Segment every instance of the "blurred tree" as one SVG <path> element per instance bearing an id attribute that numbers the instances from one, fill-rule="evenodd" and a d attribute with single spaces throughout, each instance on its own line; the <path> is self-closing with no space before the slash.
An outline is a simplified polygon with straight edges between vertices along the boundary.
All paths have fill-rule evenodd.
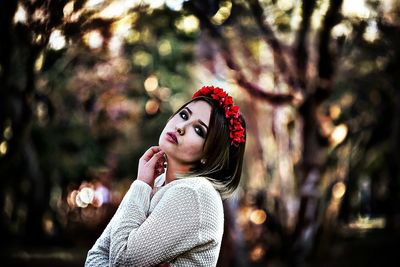
<path id="1" fill-rule="evenodd" d="M 218 45 L 218 51 L 232 72 L 233 79 L 254 98 L 266 100 L 273 105 L 292 105 L 297 108 L 294 120 L 302 124 L 301 156 L 296 168 L 298 172 L 293 176 L 280 176 L 280 187 L 277 200 L 278 208 L 277 213 L 288 237 L 282 236 L 283 242 L 289 242 L 298 246 L 300 258 L 304 256 L 306 243 L 311 242 L 317 229 L 318 208 L 320 197 L 318 188 L 326 161 L 329 136 L 322 134 L 321 121 L 318 116 L 321 105 L 331 94 L 335 68 L 335 63 L 338 59 L 335 55 L 340 47 L 334 45 L 331 33 L 334 26 L 340 22 L 340 12 L 342 1 L 331 1 L 327 3 L 318 3 L 314 1 L 302 1 L 301 5 L 280 1 L 269 1 L 261 3 L 257 1 L 219 1 L 219 10 L 215 12 L 216 3 L 191 1 L 187 6 L 200 20 L 204 31 Z M 312 15 L 317 12 L 324 13 L 320 27 L 311 27 Z M 256 50 L 258 54 L 252 52 L 252 46 L 258 46 L 270 51 L 271 57 L 266 58 L 270 62 L 265 62 L 263 57 L 259 55 L 263 52 Z M 260 85 L 262 75 L 271 73 L 275 82 Z M 299 23 L 292 26 L 290 16 L 295 16 Z M 290 206 L 295 205 L 300 205 L 296 216 Z M 297 260 L 296 255 L 290 255 L 288 259 Z M 290 118 L 284 127 L 290 127 Z M 295 36 L 292 46 L 287 45 Z M 268 47 L 262 46 L 262 39 Z M 313 34 L 317 37 L 310 40 Z"/>
<path id="2" fill-rule="evenodd" d="M 271 127 L 268 134 L 273 136 L 274 142 L 262 142 L 267 136 L 259 136 L 262 131 L 257 121 L 250 120 L 250 128 L 256 136 L 255 149 L 249 148 L 259 158 L 248 165 L 255 165 L 261 162 L 261 168 L 249 172 L 249 179 L 254 179 L 260 171 L 269 182 L 267 190 L 273 203 L 271 212 L 275 214 L 284 230 L 280 238 L 285 259 L 293 264 L 299 263 L 311 252 L 320 233 L 326 236 L 334 229 L 329 226 L 335 224 L 343 196 L 342 218 L 348 216 L 346 222 L 356 217 L 358 208 L 354 205 L 367 207 L 364 211 L 371 215 L 371 176 L 372 180 L 373 199 L 384 198 L 382 192 L 392 183 L 388 207 L 398 207 L 399 182 L 398 167 L 398 116 L 389 114 L 398 114 L 398 98 L 392 86 L 387 84 L 397 65 L 396 40 L 388 36 L 395 36 L 397 26 L 396 11 L 399 5 L 395 0 L 385 4 L 378 1 L 359 1 L 353 4 L 349 1 L 248 1 L 187 1 L 186 8 L 198 17 L 202 29 L 203 47 L 200 57 L 212 74 L 231 80 L 248 93 L 252 106 L 249 111 L 256 113 L 258 121 L 263 121 Z M 259 115 L 254 100 L 265 100 L 271 107 L 272 123 Z M 264 249 L 254 245 L 254 255 L 263 255 L 270 247 L 264 242 Z M 220 58 L 224 61 L 228 70 L 225 77 L 218 68 Z M 369 152 L 371 162 L 365 162 L 365 153 L 355 155 L 355 151 Z M 353 199 L 358 193 L 365 197 L 363 205 Z M 273 145 L 278 158 L 271 156 Z M 385 120 L 376 121 L 385 113 Z M 391 95 L 393 100 L 383 98 Z M 391 161 L 384 160 L 387 155 Z"/>
<path id="3" fill-rule="evenodd" d="M 135 176 L 137 167 L 135 163 L 145 148 L 157 142 L 162 123 L 170 116 L 172 108 L 181 103 L 188 83 L 190 63 L 193 57 L 192 45 L 196 34 L 181 27 L 183 18 L 180 12 L 139 2 L 109 1 L 63 1 L 41 0 L 37 1 L 8 1 L 0 4 L 1 14 L 0 33 L 5 42 L 1 42 L 0 61 L 0 128 L 2 135 L 0 161 L 1 184 L 0 205 L 2 209 L 0 221 L 3 236 L 2 241 L 13 240 L 36 243 L 61 237 L 74 238 L 62 234 L 70 226 L 67 215 L 75 210 L 66 204 L 69 194 L 84 181 L 99 181 L 108 187 L 116 181 Z M 172 95 L 178 96 L 170 102 Z"/>
<path id="4" fill-rule="evenodd" d="M 36 105 L 41 98 L 41 103 L 50 104 L 49 98 L 35 90 L 35 63 L 48 42 L 50 30 L 62 24 L 62 9 L 65 3 L 64 1 L 40 1 L 19 3 L 15 1 L 8 1 L 1 4 L 1 19 L 0 34 L 5 39 L 1 43 L 0 69 L 1 105 L 0 120 L 1 130 L 3 134 L 0 170 L 1 174 L 1 207 L 4 207 L 1 218 L 1 229 L 6 238 L 10 232 L 32 235 L 42 232 L 42 218 L 48 198 L 46 181 L 42 177 L 43 173 L 39 166 L 39 158 L 31 138 L 31 129 Z M 24 15 L 19 17 L 14 16 L 20 8 L 24 8 Z M 16 23 L 17 19 L 21 19 L 22 23 Z M 48 10 L 57 10 L 57 12 L 48 12 Z"/>
<path id="5" fill-rule="evenodd" d="M 386 5 L 373 2 L 372 6 L 377 12 L 375 19 L 365 20 L 349 20 L 347 25 L 353 29 L 352 33 L 347 36 L 349 45 L 357 46 L 357 50 L 346 47 L 344 54 L 348 62 L 357 62 L 357 67 L 346 64 L 340 72 L 346 74 L 337 79 L 338 91 L 333 101 L 344 106 L 342 114 L 337 118 L 338 123 L 344 123 L 352 125 L 348 141 L 352 150 L 349 156 L 351 167 L 347 179 L 349 192 L 345 196 L 341 216 L 346 221 L 351 220 L 351 210 L 360 208 L 360 199 L 359 192 L 361 187 L 370 184 L 369 193 L 373 195 L 368 216 L 375 216 L 384 214 L 387 218 L 386 224 L 388 228 L 395 227 L 397 217 L 399 213 L 399 165 L 399 106 L 398 73 L 399 65 L 397 48 L 399 41 L 398 37 L 399 23 L 398 16 L 400 11 L 398 3 L 394 2 Z M 352 89 L 350 95 L 347 87 Z"/>

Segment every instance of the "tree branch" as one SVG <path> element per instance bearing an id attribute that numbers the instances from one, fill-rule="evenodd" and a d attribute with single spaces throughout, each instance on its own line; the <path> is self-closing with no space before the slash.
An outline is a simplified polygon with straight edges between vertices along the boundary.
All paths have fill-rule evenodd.
<path id="1" fill-rule="evenodd" d="M 331 32 L 333 27 L 339 22 L 340 18 L 340 9 L 344 0 L 331 0 L 328 11 L 326 13 L 324 21 L 322 25 L 321 31 L 319 35 L 319 42 L 318 49 L 319 53 L 318 68 L 318 75 L 322 83 L 320 82 L 319 86 L 322 89 L 329 87 L 330 81 L 334 71 L 333 68 L 334 64 L 334 60 L 331 52 L 329 48 L 329 43 L 331 40 Z"/>
<path id="2" fill-rule="evenodd" d="M 250 0 L 249 3 L 251 10 L 265 42 L 271 47 L 275 61 L 281 74 L 288 85 L 296 91 L 301 91 L 302 88 L 300 86 L 285 60 L 283 51 L 282 46 L 280 42 L 276 37 L 273 31 L 266 21 L 263 13 L 263 9 L 258 0 Z"/>
<path id="3" fill-rule="evenodd" d="M 208 17 L 195 6 L 193 4 L 191 7 L 194 14 L 200 21 L 203 27 L 205 27 L 210 35 L 216 42 L 220 49 L 221 54 L 226 63 L 229 68 L 235 71 L 235 76 L 237 83 L 251 95 L 256 97 L 259 99 L 264 100 L 274 105 L 287 104 L 292 104 L 296 100 L 293 94 L 279 94 L 267 92 L 257 85 L 247 80 L 243 72 L 233 56 L 234 55 L 228 41 L 225 40 L 225 39 L 216 26 L 212 24 Z"/>
<path id="4" fill-rule="evenodd" d="M 306 76 L 308 57 L 307 44 L 306 39 L 307 41 L 307 32 L 309 31 L 311 18 L 313 12 L 315 7 L 316 1 L 314 0 L 302 0 L 302 19 L 299 30 L 297 34 L 296 41 L 295 55 L 296 67 L 297 76 L 301 87 L 305 89 L 307 85 Z"/>

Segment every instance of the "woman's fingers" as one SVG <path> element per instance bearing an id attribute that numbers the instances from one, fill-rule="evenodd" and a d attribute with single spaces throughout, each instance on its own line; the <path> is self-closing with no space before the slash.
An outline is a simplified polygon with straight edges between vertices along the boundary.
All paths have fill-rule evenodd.
<path id="1" fill-rule="evenodd" d="M 155 172 L 155 176 L 158 176 L 164 173 L 165 169 L 164 164 L 165 160 L 164 153 L 161 153 L 161 157 L 159 157 L 158 153 L 157 153 L 154 158 L 156 158 L 153 160 L 156 160 L 154 168 Z M 158 156 L 158 160 L 157 158 Z"/>
<path id="2" fill-rule="evenodd" d="M 150 168 L 151 166 L 155 167 L 160 159 L 164 158 L 163 157 L 164 152 L 162 151 L 160 151 L 156 153 L 151 157 L 152 158 L 148 160 L 147 164 Z"/>
<path id="3" fill-rule="evenodd" d="M 153 146 L 151 147 L 143 154 L 142 159 L 146 161 L 146 162 L 150 160 L 153 156 L 154 155 L 162 150 L 161 149 L 159 146 Z"/>
<path id="4" fill-rule="evenodd" d="M 151 186 L 153 186 L 155 178 L 160 175 L 165 171 L 164 165 L 165 161 L 164 153 L 159 146 L 156 146 L 151 147 L 144 153 L 139 162 L 138 174 L 137 179 L 141 180 L 147 183 Z"/>
<path id="5" fill-rule="evenodd" d="M 161 167 L 165 165 L 163 164 L 167 161 L 166 160 L 164 156 L 164 152 L 163 154 L 162 152 L 163 156 L 159 158 L 158 159 L 156 163 L 157 166 L 161 166 Z"/>

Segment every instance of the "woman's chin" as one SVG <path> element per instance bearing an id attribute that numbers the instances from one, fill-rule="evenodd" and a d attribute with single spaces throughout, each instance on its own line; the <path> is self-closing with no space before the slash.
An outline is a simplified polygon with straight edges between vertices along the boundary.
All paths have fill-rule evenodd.
<path id="1" fill-rule="evenodd" d="M 165 142 L 163 140 L 159 140 L 158 146 L 159 146 L 163 151 L 165 147 Z"/>
<path id="2" fill-rule="evenodd" d="M 163 140 L 161 141 L 160 139 L 159 144 L 159 146 L 164 153 L 168 156 L 169 152 L 170 154 L 172 149 L 173 149 L 171 145 L 167 142 Z"/>

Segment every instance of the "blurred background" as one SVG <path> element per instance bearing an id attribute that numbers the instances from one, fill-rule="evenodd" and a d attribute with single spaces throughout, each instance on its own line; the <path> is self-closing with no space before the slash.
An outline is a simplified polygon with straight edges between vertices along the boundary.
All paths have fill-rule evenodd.
<path id="1" fill-rule="evenodd" d="M 136 175 L 138 159 L 149 146 L 157 144 L 160 133 L 171 113 L 203 85 L 221 86 L 233 96 L 247 119 L 248 135 L 242 183 L 235 195 L 225 203 L 225 232 L 218 266 L 388 266 L 397 260 L 400 243 L 400 1 L 394 0 L 159 0 L 9 0 L 0 2 L 0 239 L 2 266 L 83 266 L 86 254 L 106 225 Z"/>

